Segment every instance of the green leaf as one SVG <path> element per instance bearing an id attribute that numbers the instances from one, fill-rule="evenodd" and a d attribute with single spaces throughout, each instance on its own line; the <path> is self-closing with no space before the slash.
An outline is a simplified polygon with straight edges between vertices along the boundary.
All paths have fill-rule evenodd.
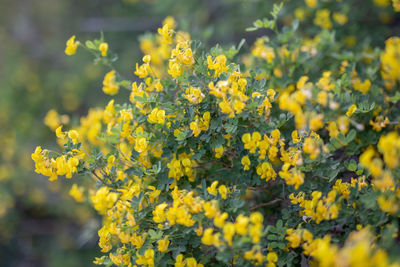
<path id="1" fill-rule="evenodd" d="M 351 129 L 349 133 L 347 135 L 345 139 L 346 139 L 346 143 L 349 143 L 356 137 L 357 133 L 355 129 Z"/>
<path id="2" fill-rule="evenodd" d="M 396 92 L 396 94 L 388 99 L 393 103 L 395 103 L 399 101 L 400 99 L 400 92 Z"/>
<path id="3" fill-rule="evenodd" d="M 357 167 L 357 164 L 351 163 L 350 163 L 347 168 L 348 168 L 349 171 L 354 171 L 352 172 L 356 171 Z"/>
<path id="4" fill-rule="evenodd" d="M 255 31 L 259 28 L 253 27 L 250 27 L 246 28 L 247 33 L 248 32 Z"/>
<path id="5" fill-rule="evenodd" d="M 253 24 L 254 26 L 258 28 L 262 28 L 263 26 L 263 22 L 260 20 L 256 20 Z"/>
<path id="6" fill-rule="evenodd" d="M 278 242 L 271 242 L 270 244 L 269 242 L 269 247 L 272 249 L 278 248 L 279 244 Z"/>
<path id="7" fill-rule="evenodd" d="M 244 38 L 242 38 L 237 47 L 236 50 L 239 51 L 242 47 L 246 41 Z"/>
<path id="8" fill-rule="evenodd" d="M 97 50 L 97 48 L 92 41 L 88 40 L 85 42 L 86 47 L 93 50 Z"/>
<path id="9" fill-rule="evenodd" d="M 338 149 L 342 147 L 342 143 L 341 145 L 340 143 L 336 138 L 332 138 L 331 143 L 334 147 L 336 149 Z"/>
<path id="10" fill-rule="evenodd" d="M 183 141 L 184 140 L 186 136 L 185 132 L 179 132 L 177 135 L 176 140 L 179 141 Z"/>

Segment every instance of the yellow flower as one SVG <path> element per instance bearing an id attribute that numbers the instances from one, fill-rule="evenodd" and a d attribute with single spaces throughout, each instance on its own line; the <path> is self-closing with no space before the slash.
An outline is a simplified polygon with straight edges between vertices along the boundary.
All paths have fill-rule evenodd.
<path id="1" fill-rule="evenodd" d="M 113 206 L 118 197 L 118 193 L 110 192 L 108 188 L 104 186 L 97 190 L 96 194 L 92 196 L 91 197 L 91 201 L 93 205 L 94 208 L 101 214 L 105 214 L 109 208 L 110 209 Z"/>
<path id="2" fill-rule="evenodd" d="M 220 194 L 222 199 L 226 199 L 227 198 L 228 190 L 225 185 L 220 185 L 222 186 L 219 186 L 218 190 Z"/>
<path id="3" fill-rule="evenodd" d="M 291 135 L 292 137 L 292 142 L 294 143 L 298 143 L 302 140 L 299 138 L 298 131 L 296 130 L 294 130 Z"/>
<path id="4" fill-rule="evenodd" d="M 261 140 L 261 136 L 259 132 L 253 132 L 251 136 L 249 133 L 245 133 L 242 137 L 242 141 L 244 144 L 244 148 L 250 150 L 249 152 L 252 153 L 256 153 L 256 150 L 259 145 L 259 141 Z"/>
<path id="5" fill-rule="evenodd" d="M 146 151 L 147 147 L 148 147 L 148 143 L 146 139 L 147 138 L 141 137 L 137 138 L 136 139 L 136 140 L 134 148 L 138 153 L 142 153 L 142 152 Z"/>
<path id="6" fill-rule="evenodd" d="M 333 14 L 333 18 L 338 24 L 343 25 L 347 23 L 348 19 L 346 15 L 342 13 L 340 13 L 334 12 Z"/>
<path id="7" fill-rule="evenodd" d="M 259 38 L 255 41 L 254 46 L 251 51 L 254 56 L 261 59 L 265 60 L 269 63 L 270 63 L 274 60 L 275 56 L 274 49 L 271 47 L 264 44 L 265 42 L 266 41 L 262 38 Z"/>
<path id="8" fill-rule="evenodd" d="M 103 82 L 103 88 L 102 88 L 104 93 L 110 95 L 114 95 L 118 93 L 119 89 L 119 85 L 116 81 L 115 71 L 113 70 L 112 70 L 105 75 Z"/>
<path id="9" fill-rule="evenodd" d="M 346 113 L 347 116 L 350 117 L 352 116 L 357 109 L 357 106 L 354 104 L 350 106 Z"/>
<path id="10" fill-rule="evenodd" d="M 385 196 L 381 195 L 376 199 L 381 210 L 389 214 L 390 215 L 396 213 L 399 208 L 398 202 L 395 197 L 385 198 Z"/>
<path id="11" fill-rule="evenodd" d="M 304 21 L 304 20 L 306 17 L 306 13 L 304 8 L 296 8 L 294 13 L 296 18 L 300 21 Z"/>
<path id="12" fill-rule="evenodd" d="M 167 239 L 162 239 L 158 241 L 158 251 L 163 252 L 168 252 L 168 248 L 170 241 Z"/>
<path id="13" fill-rule="evenodd" d="M 185 267 L 186 264 L 184 260 L 184 256 L 181 254 L 179 254 L 176 258 L 175 262 L 174 267 Z"/>
<path id="14" fill-rule="evenodd" d="M 261 179 L 266 179 L 266 181 L 270 180 L 271 179 L 275 179 L 276 177 L 276 173 L 269 162 L 263 162 L 258 165 L 256 170 L 258 175 L 262 176 L 261 177 Z"/>
<path id="15" fill-rule="evenodd" d="M 56 110 L 52 109 L 50 110 L 49 110 L 44 119 L 44 124 L 48 126 L 50 129 L 54 131 L 60 124 L 60 120 L 59 115 Z"/>
<path id="16" fill-rule="evenodd" d="M 217 194 L 217 189 L 218 181 L 214 181 L 209 188 L 208 186 L 207 189 L 208 193 L 214 196 L 218 195 Z"/>
<path id="17" fill-rule="evenodd" d="M 171 30 L 169 25 L 168 24 L 164 24 L 162 28 L 158 28 L 158 32 L 163 38 L 163 42 L 168 43 L 172 42 L 171 41 L 171 37 L 172 37 L 173 30 Z"/>
<path id="18" fill-rule="evenodd" d="M 168 205 L 166 203 L 162 203 L 162 204 L 157 205 L 155 209 L 154 209 L 152 213 L 153 215 L 153 221 L 157 223 L 161 223 L 165 221 L 166 219 L 166 217 L 165 210 Z"/>
<path id="19" fill-rule="evenodd" d="M 134 73 L 136 75 L 140 78 L 145 78 L 149 75 L 150 69 L 149 65 L 145 63 L 140 66 L 139 66 L 137 62 L 136 65 L 136 69 Z"/>
<path id="20" fill-rule="evenodd" d="M 151 60 L 151 56 L 149 55 L 145 55 L 142 60 L 144 61 L 142 62 L 149 64 Z"/>
<path id="21" fill-rule="evenodd" d="M 235 227 L 235 231 L 240 235 L 246 235 L 248 231 L 247 227 L 249 222 L 249 218 L 241 214 L 236 218 L 236 221 L 234 225 Z"/>
<path id="22" fill-rule="evenodd" d="M 181 68 L 179 64 L 175 62 L 175 63 L 171 61 L 169 61 L 169 65 L 168 74 L 170 74 L 172 78 L 176 78 L 180 76 L 182 73 L 182 72 Z"/>
<path id="23" fill-rule="evenodd" d="M 318 2 L 318 0 L 305 0 L 306 5 L 310 7 L 311 8 L 315 8 L 317 6 Z"/>
<path id="24" fill-rule="evenodd" d="M 388 6 L 390 4 L 390 0 L 373 0 L 374 4 L 378 5 L 376 6 L 384 7 Z"/>
<path id="25" fill-rule="evenodd" d="M 192 104 L 198 104 L 203 100 L 204 96 L 200 88 L 195 88 L 191 86 L 190 87 L 186 89 L 185 94 L 181 95 L 184 97 Z"/>
<path id="26" fill-rule="evenodd" d="M 101 53 L 101 54 L 103 57 L 107 56 L 108 47 L 108 43 L 104 42 L 102 42 L 99 47 L 99 49 Z"/>
<path id="27" fill-rule="evenodd" d="M 225 212 L 219 215 L 214 218 L 214 222 L 215 226 L 217 226 L 219 228 L 223 228 L 225 224 L 226 219 L 228 218 L 228 214 Z"/>
<path id="28" fill-rule="evenodd" d="M 205 230 L 201 239 L 202 243 L 206 245 L 211 246 L 213 243 L 214 239 L 212 233 L 213 233 L 213 229 L 211 228 L 209 228 Z"/>
<path id="29" fill-rule="evenodd" d="M 369 79 L 367 79 L 363 82 L 362 83 L 360 79 L 356 79 L 353 84 L 354 89 L 360 91 L 364 95 L 369 92 L 371 85 L 371 83 Z"/>
<path id="30" fill-rule="evenodd" d="M 235 114 L 234 111 L 231 106 L 229 102 L 228 103 L 226 99 L 225 100 L 220 102 L 219 105 L 220 108 L 222 113 L 229 114 L 229 118 L 234 118 Z"/>
<path id="31" fill-rule="evenodd" d="M 205 216 L 210 219 L 215 217 L 219 211 L 217 205 L 218 204 L 214 201 L 208 201 L 210 202 L 206 202 L 203 204 L 204 214 Z"/>
<path id="32" fill-rule="evenodd" d="M 327 9 L 321 9 L 316 12 L 316 16 L 313 23 L 319 26 L 324 29 L 330 30 L 332 28 L 332 24 L 330 18 L 330 11 Z"/>
<path id="33" fill-rule="evenodd" d="M 219 77 L 222 73 L 227 71 L 228 69 L 227 65 L 226 67 L 226 63 L 227 59 L 226 56 L 222 54 L 223 55 L 218 55 L 213 61 L 211 56 L 208 56 L 207 58 L 208 68 L 215 71 L 214 76 L 215 77 Z"/>
<path id="34" fill-rule="evenodd" d="M 106 256 L 101 256 L 103 257 L 98 258 L 100 257 L 95 257 L 95 260 L 92 262 L 97 265 L 102 265 L 104 263 L 105 257 Z"/>
<path id="35" fill-rule="evenodd" d="M 186 260 L 186 266 L 189 267 L 204 267 L 203 264 L 199 263 L 197 263 L 196 259 L 192 257 L 188 258 Z"/>
<path id="36" fill-rule="evenodd" d="M 58 139 L 59 138 L 61 139 L 65 138 L 66 135 L 63 131 L 62 133 L 62 128 L 63 126 L 62 125 L 58 127 L 55 132 Z"/>
<path id="37" fill-rule="evenodd" d="M 73 144 L 77 144 L 78 143 L 79 133 L 75 130 L 70 130 L 68 133 L 68 137 L 72 140 Z"/>
<path id="38" fill-rule="evenodd" d="M 248 156 L 244 156 L 243 158 L 242 156 L 241 162 L 244 167 L 244 170 L 249 170 L 250 164 L 251 164 L 250 160 Z"/>
<path id="39" fill-rule="evenodd" d="M 216 153 L 215 156 L 217 158 L 221 158 L 224 152 L 224 148 L 223 146 L 219 146 L 219 147 L 214 149 L 215 153 Z"/>
<path id="40" fill-rule="evenodd" d="M 395 11 L 396 12 L 400 12 L 400 1 L 398 0 L 392 0 L 392 4 Z"/>
<path id="41" fill-rule="evenodd" d="M 73 35 L 66 43 L 65 54 L 68 55 L 72 55 L 76 53 L 77 47 L 78 47 L 80 43 L 79 41 L 75 41 L 75 35 Z"/>
<path id="42" fill-rule="evenodd" d="M 251 212 L 250 218 L 250 222 L 254 224 L 255 225 L 260 225 L 262 224 L 264 219 L 263 215 L 259 212 L 253 212 L 252 214 Z"/>
<path id="43" fill-rule="evenodd" d="M 165 110 L 161 110 L 161 109 L 156 108 L 152 110 L 152 111 L 149 115 L 147 121 L 154 124 L 158 123 L 159 124 L 164 124 L 165 122 Z"/>
<path id="44" fill-rule="evenodd" d="M 312 117 L 309 124 L 310 124 L 309 126 L 311 131 L 317 131 L 323 127 L 324 125 L 323 118 L 323 114 L 319 114 L 317 115 Z"/>
<path id="45" fill-rule="evenodd" d="M 288 247 L 295 248 L 299 247 L 301 242 L 301 236 L 296 229 L 296 231 L 295 231 L 292 229 L 287 229 L 287 232 L 286 232 L 288 236 L 285 239 L 289 241 Z"/>
<path id="46" fill-rule="evenodd" d="M 199 127 L 198 123 L 194 122 L 191 122 L 190 125 L 190 129 L 192 130 L 194 137 L 197 137 L 201 132 L 200 128 Z"/>
<path id="47" fill-rule="evenodd" d="M 146 250 L 144 255 L 143 256 L 137 253 L 137 257 L 136 262 L 137 264 L 152 267 L 154 267 L 154 250 L 149 248 L 149 249 Z"/>
<path id="48" fill-rule="evenodd" d="M 83 202 L 85 199 L 83 192 L 83 187 L 78 187 L 77 184 L 73 184 L 69 192 L 69 195 L 73 197 L 77 202 Z"/>
<path id="49" fill-rule="evenodd" d="M 267 254 L 267 258 L 268 262 L 272 263 L 276 263 L 278 261 L 278 257 L 276 253 L 274 252 L 270 252 Z"/>
<path id="50" fill-rule="evenodd" d="M 235 227 L 233 223 L 229 222 L 225 224 L 223 228 L 224 238 L 228 243 L 231 247 L 232 243 L 232 240 L 235 233 Z"/>

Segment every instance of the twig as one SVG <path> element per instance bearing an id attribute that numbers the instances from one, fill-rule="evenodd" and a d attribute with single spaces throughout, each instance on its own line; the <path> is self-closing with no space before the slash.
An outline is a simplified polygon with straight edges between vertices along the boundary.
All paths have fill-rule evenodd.
<path id="1" fill-rule="evenodd" d="M 279 202 L 283 200 L 284 199 L 277 199 L 264 203 L 259 204 L 249 209 L 251 211 L 255 210 L 261 207 L 269 206 Z"/>

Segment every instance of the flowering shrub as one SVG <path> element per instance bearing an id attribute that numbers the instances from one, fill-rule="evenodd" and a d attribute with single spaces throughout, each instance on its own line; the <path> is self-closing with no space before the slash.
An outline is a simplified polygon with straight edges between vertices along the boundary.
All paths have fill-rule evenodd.
<path id="1" fill-rule="evenodd" d="M 275 32 L 257 39 L 249 51 L 241 51 L 243 43 L 230 49 L 219 46 L 207 49 L 185 32 L 178 31 L 174 19 L 167 18 L 158 32 L 142 39 L 143 60 L 136 64 L 134 81 L 125 78 L 113 67 L 104 76 L 102 92 L 112 96 L 128 89 L 130 100 L 119 104 L 111 99 L 104 109 L 91 109 L 77 127 L 65 131 L 61 125 L 54 131 L 63 149 L 61 153 L 37 147 L 32 156 L 37 171 L 55 181 L 60 176 L 93 177 L 97 187 L 88 188 L 74 184 L 69 194 L 78 201 L 88 200 L 103 218 L 103 223 L 98 232 L 100 249 L 105 255 L 94 260 L 98 264 L 124 266 L 254 266 L 316 265 L 321 266 L 399 266 L 398 224 L 400 192 L 398 186 L 400 163 L 399 109 L 400 55 L 400 38 L 389 37 L 382 48 L 360 47 L 342 41 L 346 33 L 347 15 L 339 11 L 332 14 L 329 8 L 340 8 L 342 3 L 334 1 L 319 2 L 310 0 L 296 15 L 315 13 L 311 29 L 317 33 L 311 36 L 299 30 L 298 19 L 286 27 L 279 27 L 277 18 L 283 5 L 275 5 L 270 17 L 256 21 L 249 31 L 266 28 Z M 109 67 L 116 58 L 103 39 L 80 43 L 74 35 L 67 42 L 65 53 L 72 56 L 81 47 L 94 54 L 97 61 Z M 389 5 L 390 1 L 374 1 L 380 5 Z M 392 7 L 399 8 L 395 0 Z"/>

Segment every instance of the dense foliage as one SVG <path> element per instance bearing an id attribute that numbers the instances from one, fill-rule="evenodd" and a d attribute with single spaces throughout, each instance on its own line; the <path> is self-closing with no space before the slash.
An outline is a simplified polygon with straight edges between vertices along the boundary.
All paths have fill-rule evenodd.
<path id="1" fill-rule="evenodd" d="M 186 32 L 179 31 L 173 17 L 166 18 L 156 34 L 146 34 L 141 39 L 140 47 L 145 55 L 133 71 L 135 78 L 125 78 L 114 66 L 117 58 L 104 38 L 84 42 L 73 36 L 67 41 L 65 54 L 72 55 L 82 48 L 95 56 L 95 61 L 110 68 L 104 77 L 102 91 L 111 97 L 126 89 L 130 95 L 120 104 L 112 98 L 104 109 L 92 109 L 67 131 L 60 121 L 49 118 L 63 152 L 37 148 L 32 155 L 37 172 L 49 177 L 52 182 L 62 176 L 76 181 L 69 193 L 78 202 L 88 201 L 103 218 L 102 227 L 98 230 L 100 251 L 106 254 L 94 260 L 98 264 L 124 266 L 251 266 L 255 265 L 278 266 L 314 264 L 318 266 L 398 266 L 400 248 L 398 240 L 400 145 L 399 127 L 400 37 L 383 36 L 380 32 L 391 34 L 396 25 L 388 25 L 400 7 L 397 1 L 371 1 L 352 17 L 351 5 L 360 1 L 328 1 L 306 0 L 300 4 L 274 5 L 269 17 L 255 21 L 248 31 L 266 29 L 267 35 L 260 36 L 248 50 L 244 40 L 234 47 L 215 46 L 209 49 Z M 364 17 L 372 26 L 354 24 Z M 367 17 L 368 12 L 378 12 L 381 16 Z M 286 19 L 282 24 L 277 18 L 286 13 Z"/>

